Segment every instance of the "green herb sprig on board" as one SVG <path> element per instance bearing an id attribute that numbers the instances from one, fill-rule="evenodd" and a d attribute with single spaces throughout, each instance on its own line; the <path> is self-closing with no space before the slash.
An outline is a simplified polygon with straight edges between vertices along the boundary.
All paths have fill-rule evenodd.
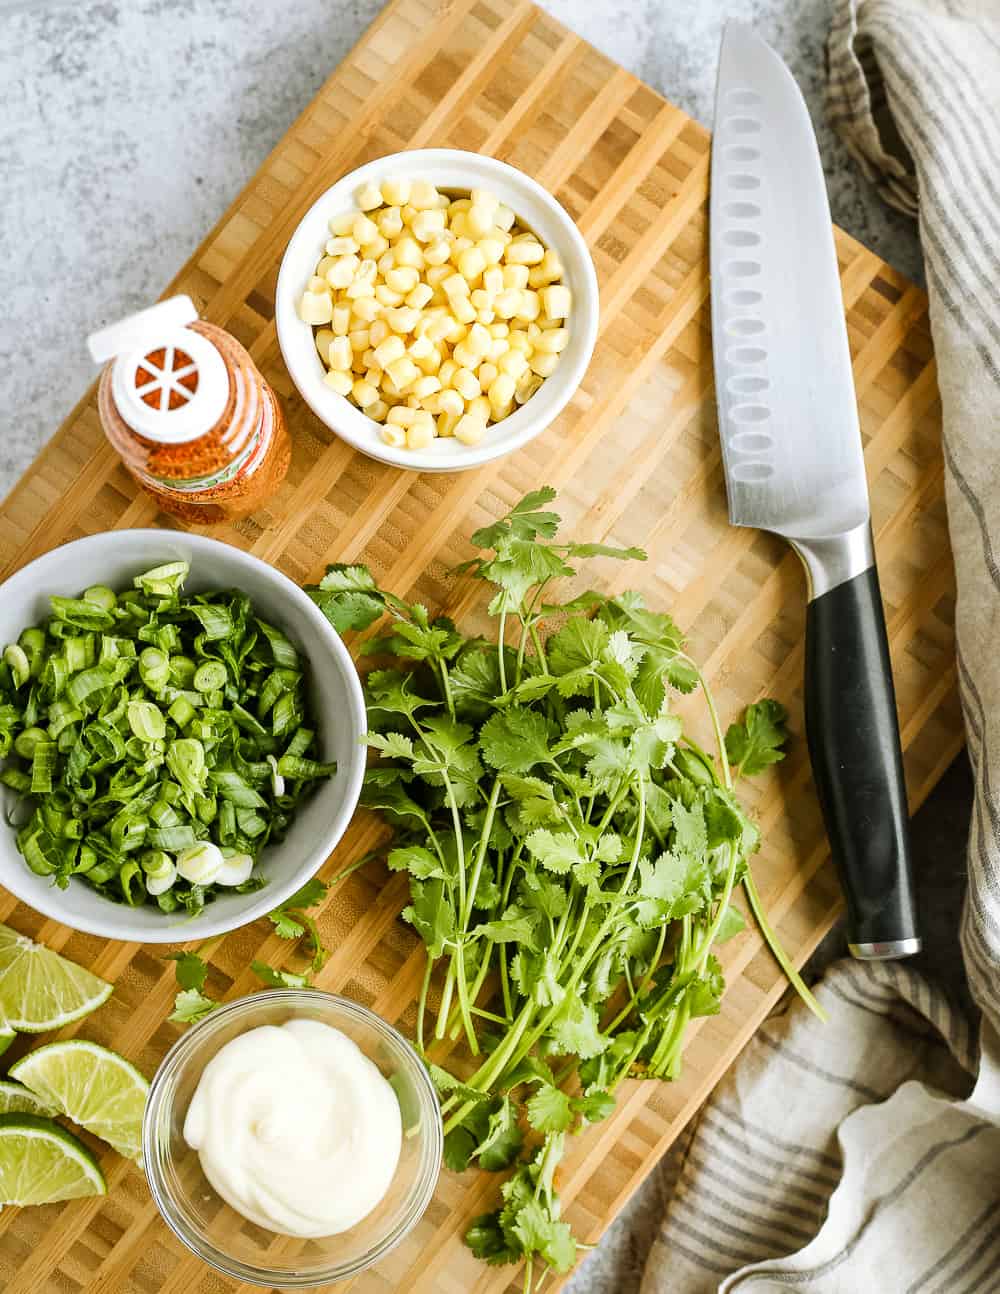
<path id="1" fill-rule="evenodd" d="M 440 1093 L 445 1120 L 445 1161 L 451 1169 L 519 1167 L 502 1185 L 502 1207 L 473 1221 L 465 1240 L 489 1264 L 526 1260 L 525 1291 L 539 1269 L 569 1270 L 578 1247 L 561 1214 L 554 1176 L 568 1132 L 611 1114 L 616 1089 L 626 1077 L 677 1078 L 689 1021 L 718 1012 L 725 982 L 715 949 L 745 924 L 732 899 L 741 885 L 766 939 L 799 993 L 820 1010 L 767 924 L 748 864 L 760 837 L 733 793 L 734 773 L 755 771 L 782 757 L 785 712 L 772 700 L 752 705 L 724 737 L 711 693 L 670 616 L 647 608 L 638 594 L 587 592 L 560 606 L 545 601 L 551 581 L 577 574 L 573 562 L 593 556 L 643 561 L 641 550 L 559 541 L 553 489 L 529 493 L 503 519 L 471 536 L 479 555 L 459 569 L 495 586 L 488 613 L 496 620 L 496 639 L 467 638 L 448 620 L 381 590 L 363 566 L 335 566 L 310 594 L 339 630 L 363 629 L 386 614 L 389 627 L 364 644 L 364 652 L 395 661 L 365 678 L 371 745 L 381 756 L 367 774 L 362 803 L 380 812 L 395 832 L 387 866 L 408 873 L 411 899 L 404 915 L 426 944 L 427 962 L 418 1004 L 416 1039 Z M 690 738 L 670 699 L 701 687 L 717 748 L 712 755 Z M 432 1062 L 434 1044 L 463 1037 L 471 1059 L 459 1076 Z"/>

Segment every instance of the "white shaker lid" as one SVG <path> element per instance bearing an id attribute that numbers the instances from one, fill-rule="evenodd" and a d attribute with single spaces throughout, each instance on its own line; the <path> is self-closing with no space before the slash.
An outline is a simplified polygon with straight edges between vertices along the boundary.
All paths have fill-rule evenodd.
<path id="1" fill-rule="evenodd" d="M 229 372 L 220 352 L 205 336 L 188 328 L 199 316 L 190 297 L 179 294 L 89 335 L 87 342 L 91 357 L 100 364 L 114 359 L 111 377 L 111 395 L 123 420 L 142 437 L 162 443 L 179 444 L 201 437 L 220 420 L 230 394 Z"/>

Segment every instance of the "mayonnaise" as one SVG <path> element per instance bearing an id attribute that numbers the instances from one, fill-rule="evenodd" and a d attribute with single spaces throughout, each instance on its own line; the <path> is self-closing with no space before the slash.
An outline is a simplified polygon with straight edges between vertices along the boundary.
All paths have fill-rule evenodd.
<path id="1" fill-rule="evenodd" d="M 322 1237 L 344 1232 L 371 1212 L 387 1192 L 398 1164 L 402 1138 L 401 1113 L 394 1090 L 373 1062 L 342 1032 L 316 1020 L 296 1019 L 279 1026 L 257 1027 L 229 1041 L 206 1065 L 186 1115 L 183 1138 L 198 1153 L 204 1173 L 219 1195 L 249 1220 L 278 1233 L 300 1237 Z"/>

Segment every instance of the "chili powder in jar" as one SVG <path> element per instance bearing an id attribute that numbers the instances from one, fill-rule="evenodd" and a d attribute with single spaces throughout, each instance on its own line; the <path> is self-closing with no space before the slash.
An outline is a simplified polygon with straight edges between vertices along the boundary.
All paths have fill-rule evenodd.
<path id="1" fill-rule="evenodd" d="M 290 440 L 279 401 L 244 347 L 221 327 L 200 321 L 190 298 L 178 295 L 89 336 L 88 343 L 93 359 L 107 363 L 99 384 L 98 407 L 104 431 L 137 483 L 154 498 L 161 509 L 193 524 L 208 524 L 235 520 L 256 510 L 281 484 L 290 463 Z"/>

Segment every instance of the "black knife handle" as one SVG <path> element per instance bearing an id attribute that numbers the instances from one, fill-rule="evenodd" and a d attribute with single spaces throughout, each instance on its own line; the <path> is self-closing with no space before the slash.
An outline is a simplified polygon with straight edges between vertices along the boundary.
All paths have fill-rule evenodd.
<path id="1" fill-rule="evenodd" d="M 806 630 L 805 709 L 807 736 L 813 770 L 833 857 L 838 867 L 847 901 L 849 944 L 854 957 L 881 960 L 911 955 L 920 948 L 908 834 L 908 815 L 899 732 L 884 616 L 875 566 L 826 591 L 809 603 Z"/>

